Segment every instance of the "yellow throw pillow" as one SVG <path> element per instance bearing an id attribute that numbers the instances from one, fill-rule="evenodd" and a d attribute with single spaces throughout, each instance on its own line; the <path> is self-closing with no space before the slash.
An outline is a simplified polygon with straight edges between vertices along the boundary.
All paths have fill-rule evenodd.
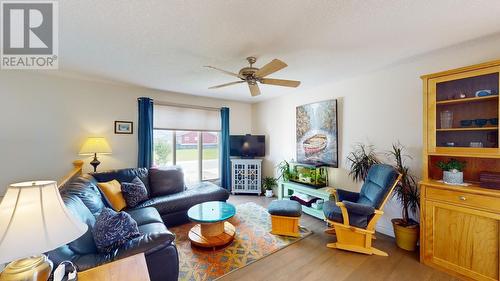
<path id="1" fill-rule="evenodd" d="M 111 180 L 113 181 L 98 183 L 99 188 L 102 192 L 113 209 L 118 212 L 125 208 L 127 206 L 121 190 L 121 184 L 116 180 Z"/>

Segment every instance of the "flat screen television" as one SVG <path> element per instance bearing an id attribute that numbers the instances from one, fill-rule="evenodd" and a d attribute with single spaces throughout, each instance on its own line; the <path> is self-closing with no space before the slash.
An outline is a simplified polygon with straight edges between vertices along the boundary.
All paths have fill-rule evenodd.
<path id="1" fill-rule="evenodd" d="M 230 138 L 230 156 L 247 158 L 260 157 L 265 157 L 265 135 L 231 135 Z"/>

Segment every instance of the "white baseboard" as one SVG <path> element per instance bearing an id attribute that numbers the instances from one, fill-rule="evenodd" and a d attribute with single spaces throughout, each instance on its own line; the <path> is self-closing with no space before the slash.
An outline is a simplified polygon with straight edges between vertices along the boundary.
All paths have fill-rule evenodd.
<path id="1" fill-rule="evenodd" d="M 390 226 L 384 225 L 377 225 L 376 230 L 376 231 L 389 236 L 392 237 L 394 237 L 394 231 L 391 224 Z"/>

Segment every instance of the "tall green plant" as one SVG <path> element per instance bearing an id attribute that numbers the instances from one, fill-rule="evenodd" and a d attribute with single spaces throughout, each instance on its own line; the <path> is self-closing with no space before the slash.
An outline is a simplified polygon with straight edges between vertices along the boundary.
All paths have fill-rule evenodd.
<path id="1" fill-rule="evenodd" d="M 372 165 L 380 163 L 375 151 L 373 145 L 366 145 L 361 143 L 357 143 L 354 147 L 352 152 L 348 153 L 347 160 L 350 167 L 349 175 L 353 180 L 357 182 L 363 181 L 366 179 L 369 170 Z"/>
<path id="2" fill-rule="evenodd" d="M 392 150 L 388 154 L 390 158 L 394 161 L 394 167 L 402 176 L 400 181 L 395 188 L 394 195 L 402 205 L 402 224 L 406 226 L 411 225 L 416 223 L 410 218 L 410 213 L 415 215 L 420 206 L 420 195 L 416 179 L 410 172 L 408 167 L 405 162 L 405 159 L 413 159 L 406 152 L 406 148 L 398 142 L 392 146 Z"/>
<path id="3" fill-rule="evenodd" d="M 276 167 L 278 172 L 278 179 L 283 179 L 281 180 L 288 181 L 290 178 L 290 163 L 285 160 L 281 161 Z"/>

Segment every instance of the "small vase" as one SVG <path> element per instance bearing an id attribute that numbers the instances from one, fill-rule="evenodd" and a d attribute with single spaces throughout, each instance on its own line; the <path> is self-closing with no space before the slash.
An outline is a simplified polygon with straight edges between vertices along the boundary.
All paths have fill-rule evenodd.
<path id="1" fill-rule="evenodd" d="M 273 190 L 266 190 L 265 192 L 265 196 L 271 198 L 269 197 L 273 197 Z"/>
<path id="2" fill-rule="evenodd" d="M 455 170 L 451 171 L 443 171 L 443 180 L 445 183 L 452 184 L 462 184 L 463 182 L 463 172 L 457 171 L 458 170 Z"/>

